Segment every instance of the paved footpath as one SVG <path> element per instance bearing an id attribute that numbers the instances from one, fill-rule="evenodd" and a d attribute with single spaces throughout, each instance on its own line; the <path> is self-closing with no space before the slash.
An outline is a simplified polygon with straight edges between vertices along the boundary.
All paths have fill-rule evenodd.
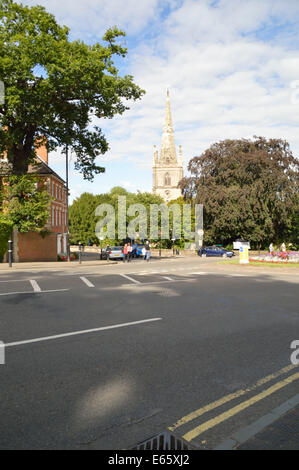
<path id="1" fill-rule="evenodd" d="M 291 410 L 251 438 L 246 442 L 238 447 L 239 450 L 299 450 L 299 407 L 298 404 L 296 408 Z"/>

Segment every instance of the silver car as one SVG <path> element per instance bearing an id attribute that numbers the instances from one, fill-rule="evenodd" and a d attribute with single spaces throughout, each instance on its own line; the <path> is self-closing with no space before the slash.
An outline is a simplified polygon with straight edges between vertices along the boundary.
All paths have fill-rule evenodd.
<path id="1" fill-rule="evenodd" d="M 123 247 L 110 247 L 109 251 L 108 252 L 109 259 L 123 259 L 124 256 L 123 251 Z"/>

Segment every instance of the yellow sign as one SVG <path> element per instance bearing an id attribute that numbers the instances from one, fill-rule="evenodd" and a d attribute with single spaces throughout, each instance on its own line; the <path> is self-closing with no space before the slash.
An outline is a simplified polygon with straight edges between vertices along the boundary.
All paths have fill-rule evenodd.
<path id="1" fill-rule="evenodd" d="M 241 264 L 245 264 L 249 263 L 249 260 L 248 247 L 241 246 L 239 250 L 240 254 L 240 262 Z"/>

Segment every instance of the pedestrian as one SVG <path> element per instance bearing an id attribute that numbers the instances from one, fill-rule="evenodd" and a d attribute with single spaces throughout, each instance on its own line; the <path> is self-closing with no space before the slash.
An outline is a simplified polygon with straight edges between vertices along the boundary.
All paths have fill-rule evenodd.
<path id="1" fill-rule="evenodd" d="M 284 242 L 283 242 L 280 248 L 282 252 L 285 252 L 286 250 L 286 246 Z"/>
<path id="2" fill-rule="evenodd" d="M 145 246 L 146 254 L 146 260 L 149 261 L 151 254 L 151 245 L 150 247 L 149 242 L 147 242 Z"/>
<path id="3" fill-rule="evenodd" d="M 273 250 L 274 252 L 274 247 L 272 241 L 269 246 L 269 251 L 272 256 Z"/>
<path id="4" fill-rule="evenodd" d="M 128 253 L 127 247 L 128 248 L 127 244 L 125 244 L 123 250 L 123 255 L 124 253 L 123 260 L 125 262 L 126 262 Z"/>
<path id="5" fill-rule="evenodd" d="M 146 250 L 145 246 L 143 246 L 142 251 L 142 255 L 144 260 L 146 260 Z"/>
<path id="6" fill-rule="evenodd" d="M 110 257 L 109 256 L 110 248 L 109 243 L 106 247 L 106 258 L 109 262 Z"/>
<path id="7" fill-rule="evenodd" d="M 130 243 L 128 243 L 127 250 L 128 262 L 130 262 L 132 258 L 132 253 L 133 249 Z"/>

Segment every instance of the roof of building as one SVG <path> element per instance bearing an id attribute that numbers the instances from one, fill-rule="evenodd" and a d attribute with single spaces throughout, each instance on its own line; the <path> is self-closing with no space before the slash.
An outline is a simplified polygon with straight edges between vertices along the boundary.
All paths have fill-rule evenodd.
<path id="1" fill-rule="evenodd" d="M 65 184 L 65 181 L 53 170 L 38 156 L 36 156 L 36 162 L 32 164 L 30 164 L 28 170 L 28 174 L 35 174 L 43 176 L 47 176 L 51 175 L 55 177 Z M 10 173 L 9 170 L 11 166 L 8 162 L 7 160 L 4 160 L 0 161 L 0 175 L 2 176 L 6 176 Z"/>
<path id="2" fill-rule="evenodd" d="M 38 156 L 36 158 L 36 163 L 29 165 L 28 172 L 28 173 L 32 174 L 47 175 L 52 175 L 59 179 L 61 182 L 65 183 L 65 181 L 53 170 Z"/>

